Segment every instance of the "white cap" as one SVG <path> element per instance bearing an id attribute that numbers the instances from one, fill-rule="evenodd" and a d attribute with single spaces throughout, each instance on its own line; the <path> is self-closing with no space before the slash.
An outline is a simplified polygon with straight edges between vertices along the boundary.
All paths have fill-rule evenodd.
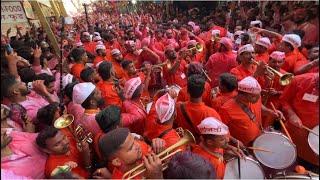
<path id="1" fill-rule="evenodd" d="M 273 51 L 270 55 L 270 56 L 272 59 L 281 60 L 285 59 L 285 53 L 283 52 L 277 51 Z"/>
<path id="2" fill-rule="evenodd" d="M 269 39 L 270 38 L 264 37 L 261 38 L 256 41 L 256 44 L 260 45 L 268 49 L 271 45 L 271 43 Z"/>
<path id="3" fill-rule="evenodd" d="M 118 49 L 114 49 L 111 51 L 111 55 L 121 54 L 120 50 Z"/>
<path id="4" fill-rule="evenodd" d="M 204 134 L 219 135 L 227 135 L 229 133 L 229 129 L 228 126 L 227 126 L 219 120 L 213 117 L 208 117 L 201 121 L 201 122 L 197 127 L 199 130 L 201 134 L 206 135 Z"/>
<path id="5" fill-rule="evenodd" d="M 83 35 L 90 36 L 90 33 L 88 32 L 83 32 Z"/>
<path id="6" fill-rule="evenodd" d="M 95 36 L 93 39 L 93 41 L 101 41 L 103 39 L 99 36 Z"/>
<path id="7" fill-rule="evenodd" d="M 239 48 L 238 53 L 239 55 L 244 52 L 254 52 L 254 48 L 251 44 L 247 44 Z"/>
<path id="8" fill-rule="evenodd" d="M 195 23 L 191 21 L 189 21 L 188 24 L 189 25 L 193 27 L 195 26 Z"/>
<path id="9" fill-rule="evenodd" d="M 218 33 L 220 36 L 220 30 L 212 30 L 211 33 L 212 36 L 216 36 Z"/>
<path id="10" fill-rule="evenodd" d="M 74 76 L 71 74 L 70 73 L 66 74 L 65 76 L 63 76 L 62 80 L 62 84 L 63 88 L 65 88 L 67 84 L 71 83 Z"/>
<path id="11" fill-rule="evenodd" d="M 299 36 L 295 34 L 287 34 L 283 36 L 282 41 L 284 41 L 290 44 L 295 48 L 297 48 L 301 46 L 301 40 L 300 36 Z"/>
<path id="12" fill-rule="evenodd" d="M 160 121 L 160 123 L 163 123 L 169 121 L 174 113 L 175 109 L 175 102 L 173 98 L 167 93 L 166 94 L 160 97 L 156 102 L 155 107 L 158 117 Z"/>
<path id="13" fill-rule="evenodd" d="M 96 45 L 95 51 L 96 49 L 96 51 L 100 49 L 105 49 L 107 48 L 103 45 Z"/>
<path id="14" fill-rule="evenodd" d="M 250 24 L 250 26 L 253 26 L 258 24 L 261 28 L 262 26 L 262 22 L 259 20 L 254 20 L 256 21 L 251 21 Z"/>
<path id="15" fill-rule="evenodd" d="M 132 97 L 132 96 L 136 90 L 141 84 L 142 83 L 140 77 L 135 77 L 137 78 L 132 78 L 127 81 L 126 82 L 124 88 L 124 95 L 126 99 L 131 99 Z"/>
<path id="16" fill-rule="evenodd" d="M 103 45 L 105 44 L 101 41 L 97 41 L 96 44 L 99 45 Z"/>
<path id="17" fill-rule="evenodd" d="M 100 33 L 98 32 L 94 32 L 95 37 L 96 36 L 100 36 Z"/>
<path id="18" fill-rule="evenodd" d="M 238 30 L 238 32 L 237 30 L 234 34 L 234 36 L 238 35 L 239 36 L 245 32 L 243 31 Z"/>
<path id="19" fill-rule="evenodd" d="M 90 95 L 95 89 L 96 88 L 94 84 L 90 82 L 86 82 L 84 83 L 80 83 L 75 85 L 73 89 L 73 102 L 77 104 L 82 104 Z"/>
<path id="20" fill-rule="evenodd" d="M 253 77 L 251 76 L 249 76 L 245 78 L 238 82 L 238 91 L 246 92 L 252 94 L 260 94 L 261 92 L 261 87 L 257 80 Z"/>

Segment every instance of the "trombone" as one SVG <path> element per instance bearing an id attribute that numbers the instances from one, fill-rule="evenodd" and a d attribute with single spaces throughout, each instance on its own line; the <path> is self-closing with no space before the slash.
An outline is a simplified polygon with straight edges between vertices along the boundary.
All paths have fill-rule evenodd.
<path id="1" fill-rule="evenodd" d="M 185 129 L 183 132 L 183 137 L 176 143 L 157 155 L 159 157 L 163 163 L 162 163 L 163 171 L 167 169 L 168 167 L 168 160 L 167 162 L 163 162 L 163 161 L 167 160 L 171 157 L 177 153 L 182 151 L 181 149 L 177 149 L 180 147 L 187 144 L 191 143 L 195 143 L 195 139 L 193 135 L 190 131 Z M 126 172 L 122 177 L 122 179 L 132 179 L 138 176 L 146 171 L 146 169 L 143 163 L 141 163 L 141 164 Z"/>
<path id="2" fill-rule="evenodd" d="M 268 73 L 272 75 L 276 75 L 279 76 L 279 84 L 283 86 L 285 86 L 291 83 L 291 82 L 294 77 L 295 76 L 291 73 L 284 73 L 286 74 L 281 73 L 268 65 L 266 65 L 267 71 Z M 251 61 L 254 62 L 252 63 L 258 65 L 259 63 L 255 60 L 252 57 Z"/>
<path id="3" fill-rule="evenodd" d="M 70 114 L 66 114 L 61 116 L 54 122 L 54 127 L 58 129 L 62 129 L 68 127 L 70 131 L 71 131 L 78 142 L 82 142 L 85 141 L 89 143 L 90 145 L 93 141 L 92 136 L 93 138 L 93 136 L 91 132 L 86 132 L 85 128 L 80 124 L 78 125 L 77 126 L 75 130 L 70 126 L 73 122 L 74 120 L 74 116 Z"/>
<path id="4" fill-rule="evenodd" d="M 197 52 L 202 52 L 203 50 L 203 46 L 199 43 L 198 43 L 194 46 L 196 47 L 193 47 L 186 50 L 188 51 L 192 51 L 190 50 L 196 49 Z"/>

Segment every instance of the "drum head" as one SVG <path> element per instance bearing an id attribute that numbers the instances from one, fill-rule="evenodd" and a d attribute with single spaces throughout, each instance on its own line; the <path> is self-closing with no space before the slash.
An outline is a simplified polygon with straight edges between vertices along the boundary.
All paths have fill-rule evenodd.
<path id="1" fill-rule="evenodd" d="M 246 160 L 242 159 L 240 161 L 240 167 L 241 175 L 241 179 L 265 179 L 264 172 L 258 162 L 248 157 L 246 157 Z M 238 158 L 235 158 L 227 162 L 225 172 L 224 179 L 239 179 L 238 162 Z"/>
<path id="2" fill-rule="evenodd" d="M 306 179 L 319 180 L 319 176 L 306 175 L 294 173 L 293 172 L 289 173 L 291 172 L 287 173 L 282 172 L 277 174 L 271 179 Z"/>
<path id="3" fill-rule="evenodd" d="M 273 132 L 266 132 L 261 135 L 254 141 L 253 146 L 259 148 L 271 151 L 273 152 L 266 152 L 254 150 L 255 157 L 257 158 L 259 162 L 268 167 L 275 169 L 283 169 L 288 167 L 293 164 L 296 160 L 297 154 L 295 145 L 289 141 L 289 139 L 282 134 L 281 133 Z"/>
<path id="4" fill-rule="evenodd" d="M 319 137 L 312 133 L 309 133 L 308 138 L 308 143 L 312 150 L 318 155 L 319 155 Z M 319 133 L 319 125 L 317 125 L 317 126 L 313 128 L 313 131 L 317 133 L 318 135 Z"/>

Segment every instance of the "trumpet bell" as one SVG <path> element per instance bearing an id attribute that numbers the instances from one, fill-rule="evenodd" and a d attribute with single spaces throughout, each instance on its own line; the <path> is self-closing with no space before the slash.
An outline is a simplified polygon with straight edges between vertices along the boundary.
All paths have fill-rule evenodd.
<path id="1" fill-rule="evenodd" d="M 199 43 L 197 44 L 196 44 L 195 48 L 197 52 L 202 52 L 203 50 L 203 46 Z"/>
<path id="2" fill-rule="evenodd" d="M 67 114 L 63 115 L 56 120 L 55 119 L 54 126 L 54 127 L 58 129 L 62 129 L 67 127 L 72 124 L 72 123 L 74 120 L 74 116 L 70 114 Z"/>
<path id="3" fill-rule="evenodd" d="M 293 79 L 294 75 L 290 73 L 285 73 L 287 74 L 283 74 L 280 78 L 279 81 L 280 85 L 285 86 L 291 83 L 292 79 Z"/>

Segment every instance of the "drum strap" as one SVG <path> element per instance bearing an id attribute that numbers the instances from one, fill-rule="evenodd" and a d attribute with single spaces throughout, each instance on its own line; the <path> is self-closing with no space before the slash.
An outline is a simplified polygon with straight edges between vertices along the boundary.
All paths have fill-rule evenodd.
<path id="1" fill-rule="evenodd" d="M 256 116 L 255 115 L 250 109 L 251 108 L 249 108 L 244 104 L 240 102 L 235 99 L 235 100 L 237 103 L 246 114 L 247 114 L 251 121 L 255 121 L 256 120 Z"/>
<path id="2" fill-rule="evenodd" d="M 186 111 L 185 103 L 181 103 L 180 106 L 181 111 L 184 117 L 184 118 L 189 125 L 192 129 L 192 130 L 197 133 L 199 132 L 195 129 L 193 124 L 191 120 Z"/>
<path id="3" fill-rule="evenodd" d="M 171 132 L 169 131 L 173 129 L 171 128 L 164 130 L 158 137 L 158 138 L 162 138 L 164 136 L 169 132 Z"/>

